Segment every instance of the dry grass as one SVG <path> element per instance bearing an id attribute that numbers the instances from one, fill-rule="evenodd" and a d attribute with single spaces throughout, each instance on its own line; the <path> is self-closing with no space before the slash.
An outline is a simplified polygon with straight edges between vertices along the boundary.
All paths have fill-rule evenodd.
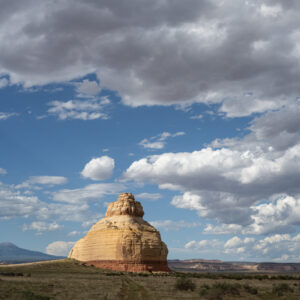
<path id="1" fill-rule="evenodd" d="M 259 276 L 255 274 L 240 275 L 236 276 L 215 274 L 174 273 L 168 274 L 138 274 L 108 271 L 84 266 L 74 260 L 62 260 L 58 261 L 8 266 L 0 266 L 0 299 L 20 299 L 35 300 L 58 299 L 126 299 L 130 300 L 141 299 L 216 299 L 252 299 L 300 299 L 300 276 L 294 275 L 277 277 Z M 185 291 L 175 287 L 179 276 L 187 276 L 196 286 L 194 291 L 189 290 Z M 278 288 L 281 292 L 278 297 Z"/>

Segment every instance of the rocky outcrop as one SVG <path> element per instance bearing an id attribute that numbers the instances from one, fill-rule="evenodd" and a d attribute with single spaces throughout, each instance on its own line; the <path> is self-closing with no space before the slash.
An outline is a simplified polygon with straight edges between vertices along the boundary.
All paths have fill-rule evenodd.
<path id="1" fill-rule="evenodd" d="M 109 204 L 105 217 L 93 225 L 85 237 L 78 241 L 70 252 L 69 257 L 85 262 L 88 265 L 92 265 L 101 268 L 117 270 L 138 272 L 145 271 L 169 271 L 167 263 L 168 248 L 161 240 L 160 234 L 156 229 L 143 219 L 144 212 L 141 203 L 135 200 L 133 195 L 129 193 L 124 193 L 119 196 L 117 201 Z"/>

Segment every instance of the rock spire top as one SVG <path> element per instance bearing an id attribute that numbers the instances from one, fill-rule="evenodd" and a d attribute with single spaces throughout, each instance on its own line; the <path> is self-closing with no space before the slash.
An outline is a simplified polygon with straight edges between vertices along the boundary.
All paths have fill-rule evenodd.
<path id="1" fill-rule="evenodd" d="M 116 216 L 126 215 L 138 217 L 143 217 L 144 213 L 143 208 L 140 202 L 139 201 L 135 201 L 135 199 L 132 193 L 121 193 L 117 201 L 110 203 L 107 209 L 107 211 L 105 217 L 109 217 Z"/>

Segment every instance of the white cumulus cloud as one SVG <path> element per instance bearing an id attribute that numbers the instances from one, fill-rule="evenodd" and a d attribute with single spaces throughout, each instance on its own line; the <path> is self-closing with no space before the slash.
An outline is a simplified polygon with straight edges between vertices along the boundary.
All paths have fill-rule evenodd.
<path id="1" fill-rule="evenodd" d="M 20 184 L 16 185 L 16 188 L 39 189 L 38 185 L 39 186 L 42 185 L 50 186 L 61 185 L 67 183 L 68 179 L 62 176 L 50 176 L 46 175 L 44 176 L 32 176 L 30 177 L 25 181 Z"/>
<path id="2" fill-rule="evenodd" d="M 114 159 L 108 156 L 101 156 L 103 157 L 94 158 L 89 161 L 81 172 L 81 175 L 86 178 L 89 178 L 93 180 L 102 180 L 110 178 L 112 176 L 115 165 Z"/>
<path id="3" fill-rule="evenodd" d="M 84 203 L 88 201 L 98 200 L 102 198 L 106 195 L 118 194 L 121 191 L 126 187 L 122 184 L 116 183 L 99 183 L 97 184 L 91 184 L 86 186 L 82 188 L 72 189 L 65 189 L 59 190 L 53 193 L 53 199 L 54 201 L 70 203 L 77 204 Z"/>
<path id="4" fill-rule="evenodd" d="M 72 247 L 74 246 L 75 242 L 57 241 L 50 243 L 46 248 L 46 253 L 51 255 L 60 256 L 67 256 Z"/>
<path id="5" fill-rule="evenodd" d="M 87 121 L 88 120 L 93 120 L 101 118 L 102 119 L 107 119 L 108 115 L 104 111 L 105 106 L 106 106 L 111 102 L 105 97 L 98 99 L 99 98 L 93 99 L 78 100 L 60 101 L 56 100 L 48 103 L 50 107 L 48 110 L 49 115 L 52 115 L 56 117 L 60 120 L 74 119 Z"/>
<path id="6" fill-rule="evenodd" d="M 3 175 L 7 174 L 7 172 L 4 168 L 0 168 L 0 174 Z"/>
<path id="7" fill-rule="evenodd" d="M 80 235 L 84 234 L 80 231 L 79 231 L 73 230 L 75 231 L 70 231 L 72 232 L 68 233 L 68 236 L 73 236 Z"/>
<path id="8" fill-rule="evenodd" d="M 135 197 L 138 201 L 138 199 L 143 199 L 155 201 L 161 198 L 162 196 L 161 194 L 157 193 L 139 193 L 141 194 L 136 194 Z"/>
<path id="9" fill-rule="evenodd" d="M 8 219 L 16 217 L 27 217 L 32 215 L 36 213 L 36 211 L 40 208 L 41 204 L 40 200 L 35 196 L 27 195 L 19 191 L 8 185 L 6 185 L 0 182 L 0 219 Z"/>
<path id="10" fill-rule="evenodd" d="M 300 235 L 279 234 L 275 234 L 270 236 L 262 238 L 244 237 L 235 236 L 225 241 L 217 239 L 197 241 L 193 240 L 185 244 L 185 249 L 188 249 L 196 254 L 209 253 L 212 255 L 225 255 L 229 260 L 238 255 L 240 260 L 261 261 L 295 262 L 299 261 L 300 257 L 299 255 L 300 245 L 299 246 Z"/>
<path id="11" fill-rule="evenodd" d="M 13 112 L 13 113 L 4 112 L 0 112 L 0 120 L 5 120 L 14 116 L 17 116 L 18 114 Z"/>
<path id="12" fill-rule="evenodd" d="M 158 220 L 156 221 L 151 221 L 150 224 L 157 228 L 163 229 L 167 231 L 172 230 L 178 230 L 188 228 L 192 228 L 197 227 L 201 225 L 199 222 L 192 222 L 194 223 L 187 222 L 183 220 L 176 221 L 170 220 Z"/>
<path id="13" fill-rule="evenodd" d="M 300 9 L 298 1 L 240 1 L 230 0 L 221 2 L 217 0 L 179 0 L 127 1 L 126 4 L 112 1 L 92 1 L 84 2 L 77 0 L 60 1 L 54 6 L 49 6 L 48 2 L 33 0 L 25 1 L 17 0 L 12 4 L 7 1 L 2 2 L 0 20 L 0 67 L 3 74 L 9 76 L 10 84 L 22 84 L 26 87 L 76 79 L 95 72 L 101 82 L 102 87 L 117 91 L 124 103 L 131 106 L 152 105 L 190 104 L 196 102 L 221 104 L 221 110 L 229 116 L 242 116 L 277 108 L 299 96 L 299 34 Z M 94 94 L 100 89 L 93 81 L 87 80 L 81 83 L 80 92 Z M 75 112 L 69 117 L 85 119 L 96 118 L 96 115 Z M 68 118 L 64 112 L 60 118 Z"/>
<path id="14" fill-rule="evenodd" d="M 161 149 L 165 147 L 167 139 L 172 138 L 179 136 L 185 135 L 185 133 L 183 132 L 179 132 L 172 134 L 168 132 L 164 132 L 160 134 L 159 134 L 148 139 L 144 139 L 138 144 L 141 146 L 148 149 Z"/>
<path id="15" fill-rule="evenodd" d="M 59 185 L 64 184 L 67 182 L 67 178 L 60 176 L 31 176 L 30 178 L 29 176 L 28 182 L 31 184 L 51 185 Z"/>
<path id="16" fill-rule="evenodd" d="M 79 95 L 77 96 L 87 97 L 94 96 L 98 94 L 100 92 L 101 88 L 97 81 L 91 81 L 87 79 L 86 79 L 79 83 L 77 83 L 77 91 Z"/>
<path id="17" fill-rule="evenodd" d="M 9 81 L 5 78 L 0 78 L 0 89 L 3 88 L 5 88 L 9 83 Z"/>
<path id="18" fill-rule="evenodd" d="M 247 233 L 260 234 L 291 232 L 300 224 L 296 222 L 300 189 L 299 183 L 300 179 L 300 118 L 300 104 L 294 101 L 292 106 L 273 111 L 257 117 L 249 123 L 249 133 L 241 138 L 235 138 L 216 140 L 201 149 L 192 152 L 166 153 L 145 157 L 133 162 L 123 174 L 124 179 L 131 180 L 141 183 L 157 184 L 161 188 L 168 189 L 183 193 L 173 197 L 172 203 L 175 207 L 195 210 L 201 217 L 217 220 L 220 224 L 244 226 L 241 232 Z M 238 230 L 238 227 L 228 227 L 223 230 Z"/>
<path id="19" fill-rule="evenodd" d="M 55 222 L 51 223 L 47 223 L 42 221 L 35 221 L 30 224 L 24 224 L 22 230 L 23 228 L 23 231 L 33 230 L 39 232 L 51 231 L 55 231 L 63 228 L 63 226 L 58 224 Z"/>

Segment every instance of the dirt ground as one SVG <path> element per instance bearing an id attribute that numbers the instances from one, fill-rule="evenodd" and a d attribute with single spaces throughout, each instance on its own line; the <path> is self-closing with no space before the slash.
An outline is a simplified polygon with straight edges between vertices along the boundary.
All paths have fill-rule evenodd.
<path id="1" fill-rule="evenodd" d="M 116 272 L 85 266 L 73 260 L 61 260 L 57 261 L 5 266 L 0 266 L 0 299 L 37 299 L 41 300 L 52 299 L 126 299 L 130 300 L 139 299 L 208 299 L 212 300 L 241 299 L 300 299 L 300 277 L 297 273 L 292 275 L 282 274 L 265 275 L 261 274 L 217 274 L 181 273 L 175 272 L 167 274 L 161 273 L 156 274 Z M 186 282 L 193 285 L 191 289 L 183 290 L 188 286 Z"/>

